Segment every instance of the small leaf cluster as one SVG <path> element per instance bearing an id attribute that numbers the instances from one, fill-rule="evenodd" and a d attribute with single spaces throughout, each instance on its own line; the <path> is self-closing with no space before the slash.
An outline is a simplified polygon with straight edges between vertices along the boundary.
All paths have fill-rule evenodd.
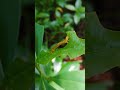
<path id="1" fill-rule="evenodd" d="M 51 46 L 54 42 L 55 43 L 59 41 L 64 37 L 66 32 L 72 30 L 74 30 L 74 27 L 80 23 L 80 20 L 84 18 L 85 16 L 85 8 L 82 4 L 82 1 L 80 0 L 48 0 L 50 1 L 44 0 L 36 0 L 35 5 L 36 5 L 35 10 L 35 21 L 41 25 L 44 25 L 45 31 L 45 41 L 51 44 Z M 59 36 L 59 38 L 56 37 Z M 54 39 L 56 40 L 53 40 Z"/>

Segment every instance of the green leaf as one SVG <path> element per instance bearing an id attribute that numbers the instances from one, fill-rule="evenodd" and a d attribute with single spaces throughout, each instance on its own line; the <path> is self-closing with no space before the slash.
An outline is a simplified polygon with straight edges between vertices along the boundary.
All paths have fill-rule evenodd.
<path id="1" fill-rule="evenodd" d="M 100 73 L 104 72 L 116 66 L 120 66 L 120 52 L 119 54 L 120 50 L 120 32 L 118 31 L 114 31 L 104 28 L 100 23 L 96 14 L 96 13 L 92 12 L 94 13 L 90 13 L 86 14 L 86 18 L 87 22 L 86 27 L 87 25 L 86 30 L 86 37 L 87 35 L 86 41 L 87 39 L 86 46 L 86 68 L 87 72 L 86 73 L 86 77 L 89 77 L 94 75 Z"/>
<path id="2" fill-rule="evenodd" d="M 69 58 L 74 58 L 85 53 L 85 40 L 83 39 L 78 38 L 75 32 L 76 31 L 69 31 L 68 30 L 67 35 L 69 38 L 69 40 L 66 46 L 63 48 L 58 49 L 52 53 L 51 51 L 45 52 L 46 51 L 41 51 L 37 59 L 37 63 L 43 64 L 47 64 L 49 62 L 54 58 L 59 56 L 63 58 L 67 56 L 71 57 Z M 73 52 L 74 50 L 74 54 Z"/>
<path id="3" fill-rule="evenodd" d="M 39 75 L 36 74 L 35 77 L 35 90 L 55 90 L 49 83 L 47 80 Z"/>
<path id="4" fill-rule="evenodd" d="M 41 12 L 37 14 L 37 18 L 48 18 L 49 16 L 49 14 L 44 12 Z"/>
<path id="5" fill-rule="evenodd" d="M 80 8 L 82 5 L 82 1 L 80 0 L 76 0 L 75 5 L 76 8 Z"/>
<path id="6" fill-rule="evenodd" d="M 58 0 L 56 1 L 59 6 L 64 7 L 66 3 L 66 1 L 64 0 Z"/>
<path id="7" fill-rule="evenodd" d="M 44 27 L 40 25 L 37 23 L 35 23 L 35 47 L 36 55 L 38 55 L 40 53 L 42 45 L 44 32 Z"/>
<path id="8" fill-rule="evenodd" d="M 63 18 L 64 22 L 72 23 L 73 22 L 72 17 L 72 15 L 68 13 L 64 14 L 62 18 Z"/>
<path id="9" fill-rule="evenodd" d="M 1 10 L 0 19 L 0 46 L 1 44 L 0 49 L 0 59 L 2 60 L 3 68 L 4 69 L 6 68 L 9 63 L 13 60 L 14 52 L 17 44 L 19 29 L 20 20 L 21 12 L 21 4 L 20 0 L 0 0 L 0 12 Z"/>
<path id="10" fill-rule="evenodd" d="M 51 62 L 47 63 L 49 64 L 43 65 L 39 65 L 42 67 L 40 67 L 44 72 L 43 73 L 47 76 L 49 77 L 54 76 L 53 67 L 52 65 L 54 64 Z"/>
<path id="11" fill-rule="evenodd" d="M 85 7 L 79 7 L 81 8 L 77 8 L 76 10 L 78 13 L 82 13 L 85 14 Z"/>
<path id="12" fill-rule="evenodd" d="M 70 71 L 78 71 L 79 69 L 80 64 L 79 63 L 81 62 L 75 61 L 73 62 L 68 62 L 64 64 L 63 65 L 60 71 L 58 72 L 61 73 L 62 73 Z"/>
<path id="13" fill-rule="evenodd" d="M 34 64 L 30 63 L 26 63 L 25 61 L 18 58 L 13 62 L 11 62 L 11 65 L 10 63 L 5 73 L 6 76 L 5 76 L 1 85 L 0 84 L 0 88 L 4 89 L 3 90 L 7 89 L 14 90 L 28 90 L 30 89 L 32 85 L 34 85 L 33 81 L 34 83 L 34 76 L 33 78 L 34 74 Z"/>
<path id="14" fill-rule="evenodd" d="M 35 74 L 35 90 L 47 90 L 46 87 L 48 86 L 46 86 L 44 78 L 39 75 Z"/>
<path id="15" fill-rule="evenodd" d="M 73 5 L 69 4 L 68 4 L 64 6 L 66 7 L 65 8 L 69 9 L 67 10 L 75 11 L 75 7 Z"/>
<path id="16" fill-rule="evenodd" d="M 35 74 L 35 90 L 39 90 L 43 89 L 42 86 L 42 80 L 40 75 Z"/>
<path id="17" fill-rule="evenodd" d="M 61 13 L 57 10 L 55 12 L 56 17 L 61 17 Z"/>
<path id="18" fill-rule="evenodd" d="M 75 15 L 73 16 L 75 24 L 78 24 L 81 18 L 81 14 L 79 13 L 75 13 Z"/>
<path id="19" fill-rule="evenodd" d="M 59 85 L 66 90 L 75 90 L 73 89 L 80 90 L 85 90 L 85 71 L 83 70 L 81 71 L 79 71 L 67 72 L 60 74 L 56 75 L 58 76 L 53 77 L 53 81 L 54 81 Z"/>
<path id="20" fill-rule="evenodd" d="M 54 88 L 56 89 L 54 90 L 65 90 L 62 88 L 57 84 L 53 81 L 52 81 L 48 84 L 50 85 Z"/>
<path id="21" fill-rule="evenodd" d="M 78 24 L 82 18 L 85 18 L 85 14 L 83 13 L 76 12 L 74 16 L 73 16 L 75 24 Z"/>

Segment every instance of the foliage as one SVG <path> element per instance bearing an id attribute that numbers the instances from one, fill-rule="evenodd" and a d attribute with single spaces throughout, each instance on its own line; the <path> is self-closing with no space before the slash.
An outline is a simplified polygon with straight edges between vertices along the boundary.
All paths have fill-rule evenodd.
<path id="1" fill-rule="evenodd" d="M 120 56 L 118 52 L 119 52 L 119 45 L 120 35 L 119 31 L 115 31 L 109 30 L 103 27 L 100 23 L 98 19 L 98 18 L 94 12 L 92 13 L 90 13 L 86 15 L 86 18 L 88 22 L 87 23 L 86 34 L 89 38 L 86 40 L 88 41 L 86 45 L 86 50 L 87 58 L 90 58 L 88 59 L 87 59 L 86 63 L 89 68 L 87 72 L 86 71 L 86 76 L 89 77 L 96 74 L 107 71 L 108 70 L 116 66 L 119 66 L 119 56 Z M 93 68 L 97 66 L 100 68 Z M 92 17 L 92 22 L 91 20 Z M 99 61 L 101 62 L 98 62 Z"/>
<path id="2" fill-rule="evenodd" d="M 84 42 L 85 44 L 84 39 L 81 39 L 77 37 L 75 32 L 74 31 L 70 31 L 68 32 L 67 33 L 68 38 L 67 45 L 63 48 L 59 49 L 52 52 L 53 51 L 44 52 L 46 51 L 41 51 L 41 52 L 37 58 L 37 62 L 41 64 L 46 64 L 47 63 L 52 59 L 59 56 L 59 57 L 63 57 L 61 58 L 68 56 L 72 59 L 73 58 L 77 57 L 77 56 L 85 54 L 85 48 L 83 48 L 84 46 Z M 72 52 L 73 50 L 74 52 L 75 53 Z"/>
<path id="3" fill-rule="evenodd" d="M 15 48 L 17 44 L 18 32 L 19 25 L 20 19 L 20 10 L 21 6 L 19 2 L 19 1 L 14 2 L 16 1 L 14 0 L 13 1 L 13 2 L 12 4 L 9 0 L 7 4 L 6 1 L 0 1 L 0 9 L 2 14 L 0 16 L 1 21 L 0 22 L 1 26 L 0 24 L 0 35 L 1 33 L 0 38 L 1 45 L 0 49 L 1 53 L 0 51 L 0 59 L 2 59 L 2 63 L 4 68 L 10 63 L 14 55 L 13 53 L 10 53 L 14 51 L 14 46 Z M 4 8 L 4 5 L 7 5 L 8 7 Z M 9 44 L 9 48 L 7 48 L 8 46 Z M 9 6 L 11 8 L 8 8 Z M 13 21 L 12 23 L 10 22 Z M 8 4 L 9 3 L 11 4 Z"/>
<path id="4" fill-rule="evenodd" d="M 80 21 L 82 19 L 85 17 L 85 9 L 82 5 L 82 4 L 81 0 L 70 0 L 72 1 L 66 0 L 48 0 L 50 1 L 44 0 L 36 0 L 35 5 L 36 3 L 35 12 L 35 21 L 41 25 L 44 25 L 45 31 L 45 38 L 46 36 L 45 40 L 47 43 L 52 45 L 52 44 L 56 43 L 62 39 L 63 38 L 64 38 L 66 30 L 67 31 L 74 30 L 74 26 L 77 25 Z M 58 37 L 60 38 L 57 38 Z"/>
<path id="5" fill-rule="evenodd" d="M 34 80 L 34 69 L 33 54 L 30 55 L 31 51 L 32 50 L 28 47 L 31 45 L 28 45 L 27 49 L 22 42 L 22 45 L 19 40 L 20 32 L 22 30 L 19 30 L 21 18 L 22 13 L 21 12 L 22 7 L 21 0 L 1 0 L 0 3 L 0 12 L 1 10 L 0 19 L 0 46 L 1 44 L 0 51 L 0 90 L 26 90 L 31 89 L 32 86 L 34 81 L 33 78 Z M 28 36 L 27 39 L 23 35 L 24 40 L 28 41 Z M 29 32 L 26 33 L 30 33 L 30 30 Z M 26 27 L 26 22 L 25 25 Z M 27 11 L 26 13 L 28 13 Z M 30 37 L 29 39 L 31 39 Z"/>
<path id="6" fill-rule="evenodd" d="M 35 80 L 36 88 L 34 89 L 39 90 L 72 90 L 75 88 L 78 90 L 85 90 L 85 71 L 83 70 L 79 70 L 79 61 L 74 61 L 74 63 L 70 63 L 68 62 L 64 63 L 63 60 L 66 56 L 69 56 L 70 58 L 74 58 L 85 53 L 85 44 L 84 40 L 77 37 L 75 32 L 73 31 L 68 31 L 67 34 L 68 38 L 68 42 L 67 45 L 62 48 L 58 48 L 58 46 L 52 53 L 51 50 L 46 51 L 42 50 L 41 49 L 39 54 L 36 54 L 36 58 L 35 62 L 36 66 L 36 77 L 35 75 L 36 82 Z M 37 24 L 36 29 L 36 33 L 40 31 L 40 30 L 44 32 L 43 27 L 39 25 L 39 27 Z M 61 66 L 60 71 L 59 69 L 56 73 L 55 69 L 58 67 L 54 67 L 52 64 L 56 65 L 60 63 L 63 63 L 59 66 Z M 43 35 L 42 33 L 38 33 L 40 34 L 36 34 L 36 38 L 36 39 L 40 41 Z M 76 67 L 76 69 L 70 70 L 71 67 Z M 37 52 L 40 46 L 41 47 L 40 45 L 39 46 L 36 50 Z M 40 44 L 39 43 L 36 42 L 36 44 Z M 38 35 L 40 35 L 40 37 L 37 36 Z M 74 53 L 72 52 L 73 50 L 74 52 Z M 67 86 L 70 85 L 69 87 Z M 58 45 L 57 43 L 56 45 Z M 37 28 L 38 27 L 40 28 Z M 53 69 L 55 70 L 52 70 Z"/>
<path id="7" fill-rule="evenodd" d="M 79 70 L 80 64 L 82 62 L 78 61 L 68 62 L 64 62 L 64 58 L 69 57 L 72 61 L 72 59 L 84 54 L 85 54 L 85 40 L 77 37 L 76 33 L 74 30 L 74 26 L 81 22 L 79 21 L 84 18 L 85 14 L 85 9 L 82 5 L 82 4 L 81 0 L 70 0 L 72 1 L 66 0 L 48 0 L 50 1 L 42 0 L 36 0 L 35 3 L 35 19 L 36 25 L 35 30 L 36 34 L 36 55 L 35 63 L 36 65 L 36 75 L 35 80 L 36 78 L 35 84 L 36 90 L 74 90 L 75 87 L 78 90 L 85 90 L 85 70 Z M 46 30 L 43 30 L 43 26 L 44 28 Z M 44 36 L 43 34 L 44 32 Z M 41 51 L 40 49 L 41 47 Z M 68 86 L 69 84 L 69 88 Z"/>
<path id="8" fill-rule="evenodd" d="M 98 75 L 101 73 L 103 73 L 117 66 L 120 66 L 119 62 L 120 62 L 119 58 L 120 58 L 119 52 L 120 46 L 120 41 L 119 43 L 120 37 L 120 32 L 118 31 L 113 31 L 105 28 L 101 25 L 97 16 L 95 12 L 91 12 L 86 14 L 87 25 L 86 30 L 86 37 L 87 35 L 86 41 L 87 39 L 86 46 L 86 70 L 87 70 L 86 74 L 86 78 L 90 78 L 91 76 Z M 90 90 L 95 90 L 99 88 L 99 90 L 106 90 L 111 83 L 110 81 L 105 82 L 104 80 L 104 83 L 100 83 L 94 84 L 86 83 L 87 89 Z M 99 68 L 96 68 L 97 67 Z"/>

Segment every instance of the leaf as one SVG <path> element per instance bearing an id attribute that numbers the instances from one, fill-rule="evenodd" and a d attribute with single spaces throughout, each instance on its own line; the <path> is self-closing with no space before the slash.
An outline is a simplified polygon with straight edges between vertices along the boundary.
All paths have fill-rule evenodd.
<path id="1" fill-rule="evenodd" d="M 49 63 L 45 65 L 41 65 L 41 69 L 43 70 L 45 75 L 49 77 L 54 76 L 53 67 L 52 65 L 54 64 L 51 62 L 49 62 Z"/>
<path id="2" fill-rule="evenodd" d="M 42 80 L 40 75 L 35 74 L 35 90 L 39 90 L 43 89 L 42 86 Z"/>
<path id="3" fill-rule="evenodd" d="M 76 12 L 80 13 L 85 14 L 85 7 L 79 7 L 81 8 L 77 8 L 76 11 Z"/>
<path id="4" fill-rule="evenodd" d="M 41 13 L 38 13 L 36 17 L 39 18 L 48 18 L 49 16 L 49 14 L 44 12 L 39 12 Z"/>
<path id="5" fill-rule="evenodd" d="M 82 5 L 82 1 L 80 0 L 76 0 L 75 5 L 76 8 L 80 8 Z"/>
<path id="6" fill-rule="evenodd" d="M 47 64 L 49 62 L 54 58 L 59 56 L 63 58 L 67 56 L 71 57 L 69 58 L 74 58 L 85 53 L 85 43 L 84 39 L 82 39 L 78 38 L 75 32 L 76 31 L 69 31 L 68 30 L 67 35 L 69 38 L 69 40 L 66 46 L 63 48 L 58 49 L 52 53 L 50 52 L 52 51 L 44 52 L 46 51 L 41 51 L 36 61 L 37 61 L 37 63 L 43 64 Z M 74 50 L 74 54 L 73 52 Z"/>
<path id="7" fill-rule="evenodd" d="M 5 73 L 6 76 L 5 76 L 3 80 L 2 85 L 0 85 L 0 88 L 4 89 L 3 90 L 7 89 L 14 90 L 26 90 L 30 89 L 33 84 L 34 86 L 34 76 L 33 78 L 34 74 L 34 64 L 30 63 L 27 63 L 22 60 L 18 58 L 16 60 L 9 65 Z"/>
<path id="8" fill-rule="evenodd" d="M 70 71 L 78 71 L 79 69 L 80 64 L 79 63 L 78 61 L 73 61 L 75 62 L 68 62 L 64 64 L 63 65 L 60 71 L 58 72 L 61 73 L 62 73 Z"/>
<path id="9" fill-rule="evenodd" d="M 0 3 L 0 12 L 1 10 L 0 19 L 0 46 L 1 44 L 0 51 L 0 58 L 2 61 L 4 71 L 5 69 L 9 63 L 13 60 L 14 52 L 17 44 L 19 29 L 20 20 L 21 12 L 20 14 L 21 10 L 21 4 L 20 0 L 1 0 Z"/>
<path id="10" fill-rule="evenodd" d="M 35 24 L 35 50 L 37 55 L 40 53 L 42 45 L 44 32 L 44 27 L 36 23 Z"/>
<path id="11" fill-rule="evenodd" d="M 64 0 L 58 0 L 56 1 L 59 6 L 64 7 L 66 3 L 66 1 Z"/>
<path id="12" fill-rule="evenodd" d="M 81 18 L 81 14 L 79 13 L 75 13 L 75 15 L 73 16 L 75 24 L 78 24 Z"/>
<path id="13" fill-rule="evenodd" d="M 64 22 L 72 23 L 73 22 L 72 17 L 72 15 L 68 13 L 67 13 L 63 15 L 63 18 Z"/>
<path id="14" fill-rule="evenodd" d="M 48 81 L 44 78 L 39 75 L 35 74 L 35 90 L 56 90 L 51 86 L 50 86 Z"/>
<path id="15" fill-rule="evenodd" d="M 45 83 L 44 78 L 39 75 L 35 74 L 35 90 L 47 90 L 46 87 Z"/>
<path id="16" fill-rule="evenodd" d="M 48 84 L 50 85 L 54 88 L 56 89 L 54 90 L 65 90 L 62 88 L 53 81 L 52 81 Z"/>
<path id="17" fill-rule="evenodd" d="M 69 4 L 65 5 L 65 8 L 69 9 L 67 10 L 75 11 L 75 7 L 72 5 Z"/>
<path id="18" fill-rule="evenodd" d="M 82 18 L 85 18 L 85 8 L 83 7 L 79 7 L 81 8 L 77 8 L 76 11 L 76 12 L 73 17 L 74 19 L 75 24 L 78 24 Z"/>
<path id="19" fill-rule="evenodd" d="M 97 74 L 104 72 L 116 66 L 119 66 L 120 64 L 120 52 L 119 54 L 120 50 L 120 32 L 118 31 L 114 31 L 104 28 L 100 23 L 97 16 L 96 17 L 96 13 L 92 12 L 94 13 L 90 13 L 86 14 L 86 20 L 87 22 L 86 27 L 87 25 L 86 30 L 86 38 L 87 36 L 86 41 L 87 41 L 86 44 L 86 68 L 87 72 L 86 73 L 86 77 L 89 77 L 94 75 Z"/>
<path id="20" fill-rule="evenodd" d="M 61 17 L 61 13 L 57 10 L 55 12 L 56 17 Z"/>
<path id="21" fill-rule="evenodd" d="M 80 90 L 85 90 L 85 71 L 83 70 L 81 71 L 79 71 L 67 72 L 60 74 L 56 75 L 58 76 L 53 77 L 53 81 L 55 81 L 55 82 L 66 90 L 75 90 L 73 89 Z"/>

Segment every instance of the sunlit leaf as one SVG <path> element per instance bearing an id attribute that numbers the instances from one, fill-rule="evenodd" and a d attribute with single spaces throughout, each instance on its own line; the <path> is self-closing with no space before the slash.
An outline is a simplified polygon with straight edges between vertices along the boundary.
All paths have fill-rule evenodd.
<path id="1" fill-rule="evenodd" d="M 54 89 L 59 90 L 65 90 L 53 81 L 52 81 L 48 84 L 51 85 Z"/>
<path id="2" fill-rule="evenodd" d="M 68 38 L 69 36 L 69 40 L 67 44 L 64 48 L 61 48 L 57 50 L 52 53 L 51 51 L 45 52 L 46 51 L 41 51 L 37 59 L 37 63 L 43 64 L 47 64 L 49 62 L 54 58 L 60 56 L 60 57 L 64 57 L 69 56 L 70 58 L 74 58 L 85 53 L 85 43 L 84 39 L 82 39 L 78 38 L 75 32 L 74 31 L 70 31 L 68 32 L 67 33 Z M 74 54 L 73 52 L 74 50 Z"/>
<path id="3" fill-rule="evenodd" d="M 68 10 L 75 11 L 75 7 L 73 5 L 69 4 L 65 6 Z"/>
<path id="4" fill-rule="evenodd" d="M 81 14 L 79 13 L 77 13 L 73 16 L 75 24 L 78 24 L 81 18 Z"/>
<path id="5" fill-rule="evenodd" d="M 75 5 L 76 8 L 80 8 L 82 5 L 82 1 L 80 0 L 76 0 Z"/>
<path id="6" fill-rule="evenodd" d="M 81 71 L 79 71 L 67 72 L 60 74 L 54 77 L 53 78 L 54 81 L 59 85 L 65 89 L 63 90 L 75 90 L 73 89 L 80 90 L 85 90 L 85 71 L 83 70 Z"/>

